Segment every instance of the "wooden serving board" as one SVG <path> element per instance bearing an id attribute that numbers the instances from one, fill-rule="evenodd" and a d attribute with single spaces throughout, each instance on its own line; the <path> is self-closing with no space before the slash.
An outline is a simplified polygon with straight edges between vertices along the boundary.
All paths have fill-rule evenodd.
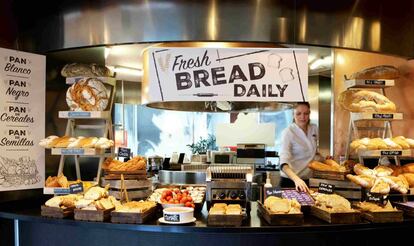
<path id="1" fill-rule="evenodd" d="M 313 177 L 318 178 L 326 179 L 331 180 L 347 180 L 346 175 L 350 173 L 349 172 L 345 172 L 327 171 L 321 171 L 313 170 Z"/>
<path id="2" fill-rule="evenodd" d="M 209 213 L 207 222 L 208 226 L 215 226 L 234 227 L 238 227 L 242 225 L 243 216 L 242 214 L 238 215 L 214 215 L 216 214 L 210 215 Z"/>
<path id="3" fill-rule="evenodd" d="M 297 214 L 273 214 L 268 211 L 260 201 L 257 202 L 258 206 L 258 212 L 268 224 L 273 225 L 302 225 L 304 222 L 304 217 L 303 213 Z"/>
<path id="4" fill-rule="evenodd" d="M 414 217 L 414 202 L 412 201 L 408 201 L 410 202 L 398 202 L 394 203 L 394 206 L 403 211 L 405 215 L 412 217 Z"/>
<path id="5" fill-rule="evenodd" d="M 96 221 L 101 222 L 109 220 L 110 216 L 110 214 L 113 209 L 101 210 L 89 210 L 75 209 L 74 212 L 74 219 L 77 220 L 92 221 Z"/>
<path id="6" fill-rule="evenodd" d="M 111 222 L 113 223 L 117 223 L 138 224 L 142 224 L 144 223 L 154 215 L 156 210 L 156 205 L 143 213 L 134 213 L 120 212 L 112 211 L 111 214 Z"/>
<path id="7" fill-rule="evenodd" d="M 398 211 L 382 212 L 377 212 L 361 211 L 361 217 L 373 223 L 385 223 L 398 222 L 402 222 L 403 220 L 403 211 L 399 210 Z"/>
<path id="8" fill-rule="evenodd" d="M 334 224 L 355 224 L 360 223 L 361 219 L 361 214 L 359 211 L 351 212 L 346 212 L 330 213 L 327 211 L 312 205 L 311 210 L 311 214 L 316 217 L 329 223 Z"/>
<path id="9" fill-rule="evenodd" d="M 59 219 L 73 217 L 74 211 L 74 209 L 73 208 L 69 208 L 63 209 L 62 208 L 50 207 L 43 205 L 41 207 L 41 216 L 56 218 L 61 218 Z"/>

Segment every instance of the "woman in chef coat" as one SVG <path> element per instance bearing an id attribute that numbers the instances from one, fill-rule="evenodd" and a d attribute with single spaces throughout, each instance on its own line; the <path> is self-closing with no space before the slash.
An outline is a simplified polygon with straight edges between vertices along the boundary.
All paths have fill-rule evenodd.
<path id="1" fill-rule="evenodd" d="M 320 159 L 320 156 L 317 151 L 318 135 L 318 129 L 316 125 L 310 123 L 310 106 L 308 102 L 300 102 L 295 105 L 294 112 L 294 122 L 285 129 L 283 130 L 282 134 L 280 156 L 281 181 L 280 184 L 281 188 L 288 187 L 294 187 L 300 191 L 309 191 L 307 183 L 312 171 L 307 167 L 309 162 L 315 159 Z"/>

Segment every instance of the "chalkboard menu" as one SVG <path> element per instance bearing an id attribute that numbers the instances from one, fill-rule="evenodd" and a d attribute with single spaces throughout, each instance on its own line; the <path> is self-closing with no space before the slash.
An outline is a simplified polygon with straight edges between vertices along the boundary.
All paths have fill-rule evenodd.
<path id="1" fill-rule="evenodd" d="M 118 157 L 122 157 L 129 158 L 131 153 L 131 149 L 130 148 L 126 148 L 120 147 L 118 149 Z"/>

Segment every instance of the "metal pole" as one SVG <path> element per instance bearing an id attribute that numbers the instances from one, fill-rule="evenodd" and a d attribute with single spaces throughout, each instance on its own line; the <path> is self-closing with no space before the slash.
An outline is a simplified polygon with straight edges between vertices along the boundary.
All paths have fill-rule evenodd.
<path id="1" fill-rule="evenodd" d="M 21 245 L 19 243 L 19 221 L 16 219 L 14 219 L 14 240 L 15 244 L 13 245 L 17 246 Z"/>

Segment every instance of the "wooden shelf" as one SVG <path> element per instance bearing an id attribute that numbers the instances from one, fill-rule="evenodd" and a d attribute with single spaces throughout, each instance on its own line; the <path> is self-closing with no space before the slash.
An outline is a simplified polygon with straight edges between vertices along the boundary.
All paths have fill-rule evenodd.
<path id="1" fill-rule="evenodd" d="M 357 88 L 371 88 L 373 89 L 378 88 L 382 88 L 391 87 L 395 85 L 394 80 L 384 79 L 359 79 L 357 80 L 345 80 L 345 87 L 346 89 Z"/>
<path id="2" fill-rule="evenodd" d="M 412 152 L 411 153 L 411 149 L 403 149 L 405 150 L 397 149 L 386 149 L 382 150 L 360 150 L 358 151 L 358 155 L 362 157 L 372 157 L 389 156 L 393 157 L 395 156 L 400 157 L 407 156 L 411 156 Z"/>
<path id="3" fill-rule="evenodd" d="M 104 156 L 108 155 L 108 156 L 112 155 L 112 153 L 111 148 L 105 149 L 85 148 L 52 148 L 51 150 L 51 154 L 54 155 L 71 155 L 90 156 Z"/>
<path id="4" fill-rule="evenodd" d="M 366 120 L 383 120 L 381 121 L 398 120 L 403 120 L 403 113 L 366 113 L 368 112 L 360 113 L 356 113 L 352 112 L 351 115 L 351 120 L 355 121 Z"/>

